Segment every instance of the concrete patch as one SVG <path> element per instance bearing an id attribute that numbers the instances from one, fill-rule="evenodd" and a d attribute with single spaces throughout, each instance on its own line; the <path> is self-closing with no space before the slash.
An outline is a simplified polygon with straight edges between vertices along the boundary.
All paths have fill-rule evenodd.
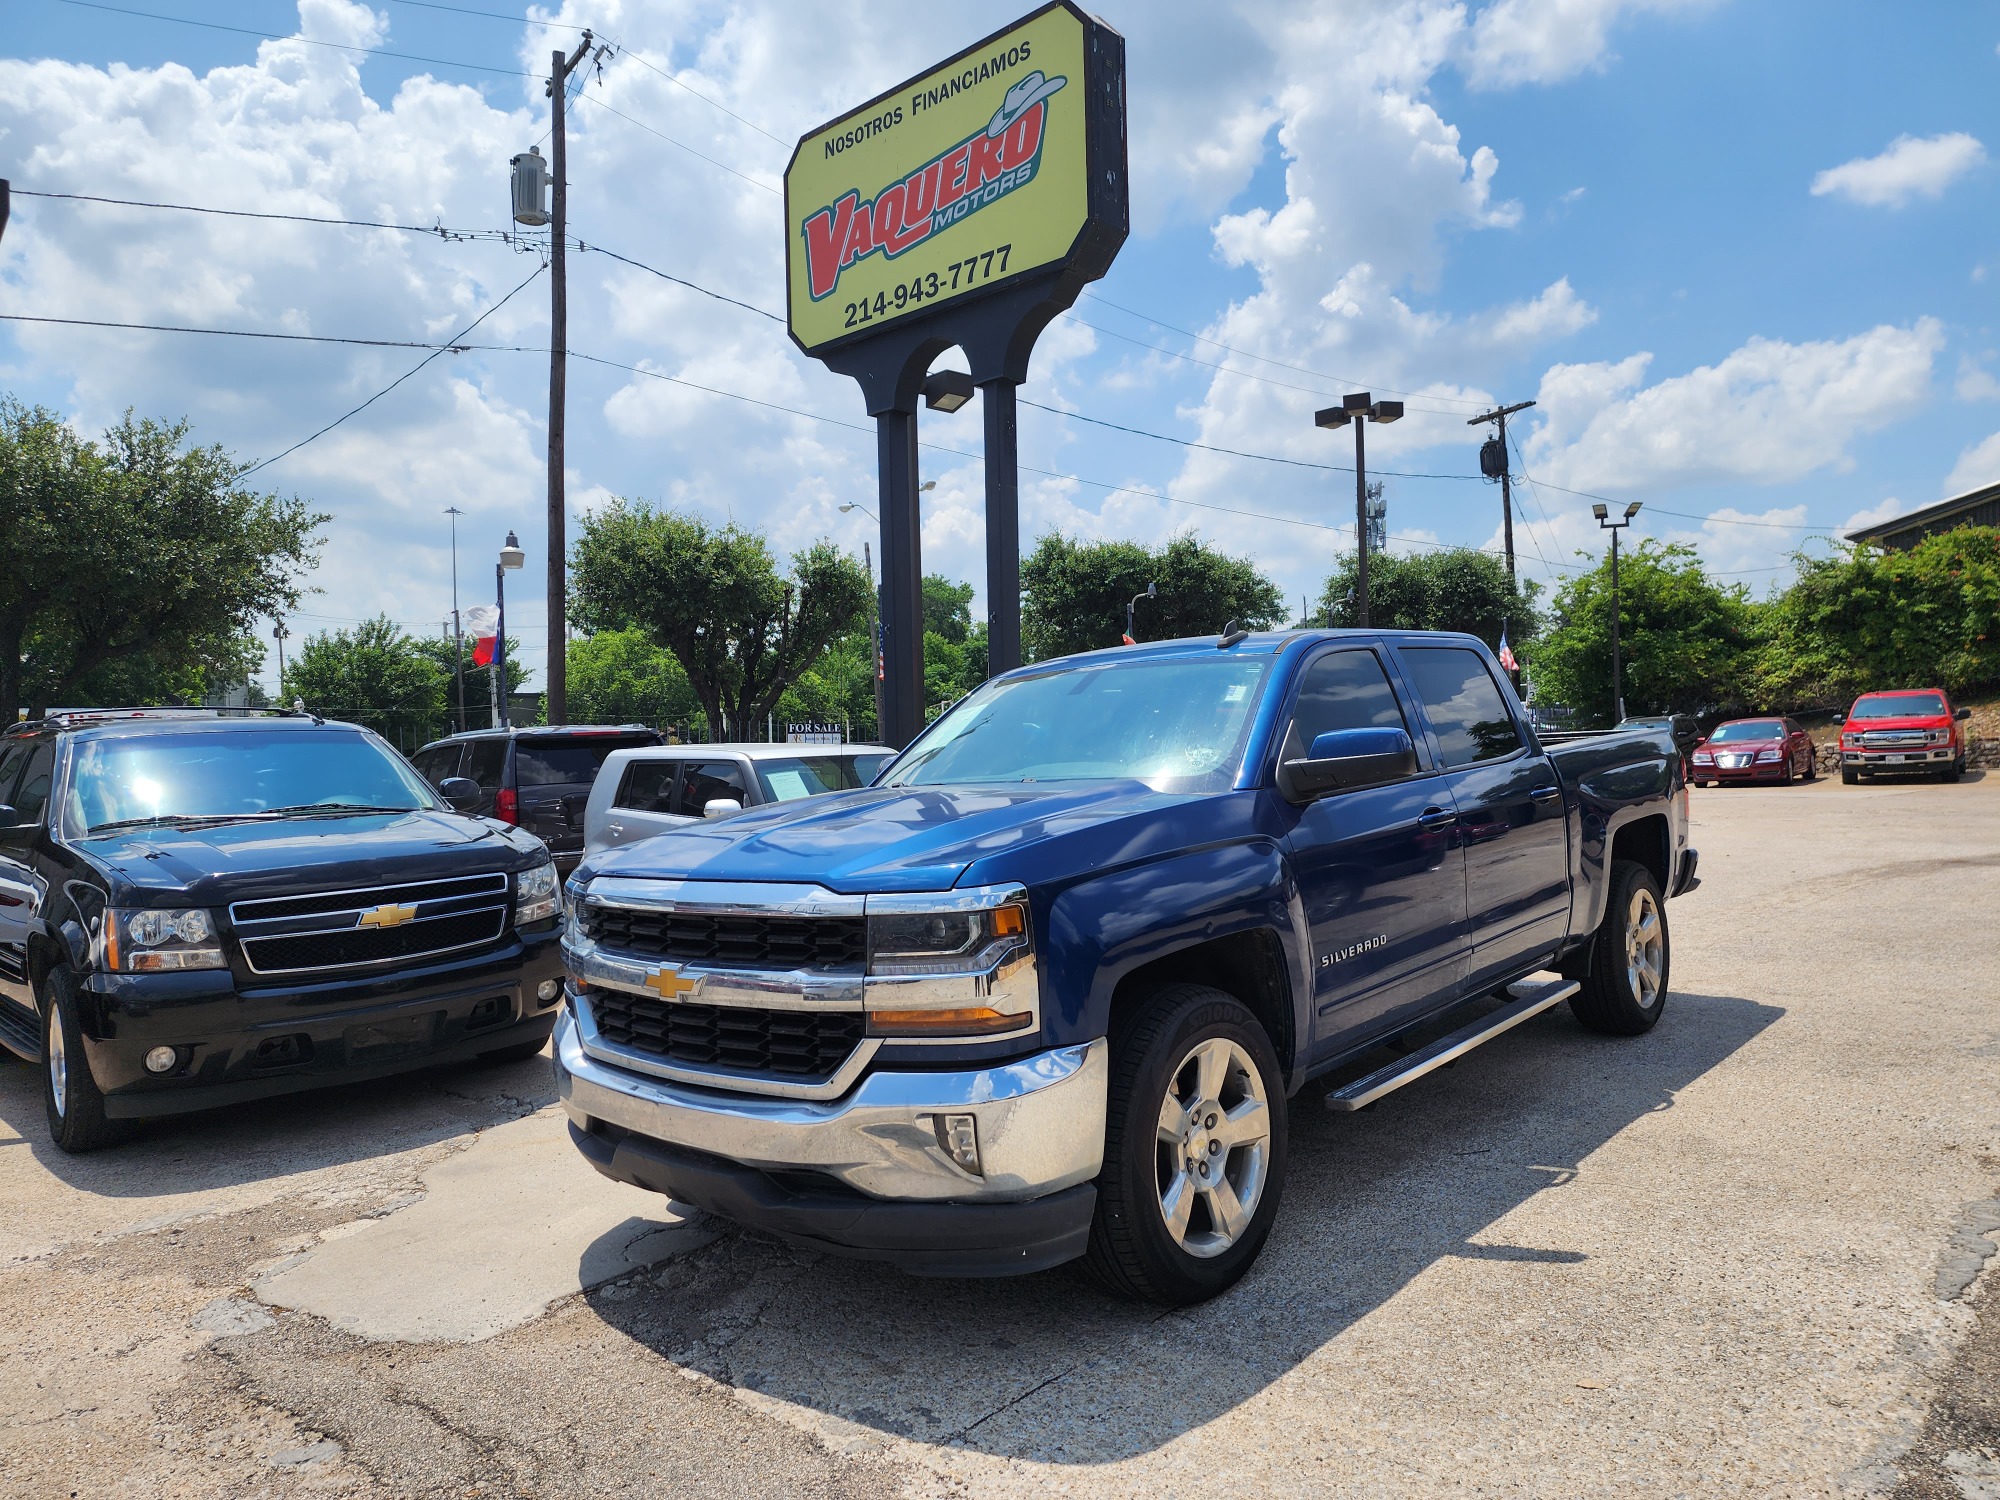
<path id="1" fill-rule="evenodd" d="M 207 1304 L 191 1321 L 191 1326 L 197 1330 L 221 1336 L 238 1336 L 258 1332 L 273 1325 L 274 1317 L 261 1306 L 235 1298 L 219 1297 Z"/>
<path id="2" fill-rule="evenodd" d="M 257 1295 L 272 1305 L 309 1312 L 372 1342 L 477 1341 L 529 1321 L 559 1299 L 704 1244 L 714 1233 L 700 1215 L 683 1214 L 661 1197 L 603 1179 L 579 1158 L 567 1137 L 565 1116 L 554 1108 L 487 1130 L 470 1148 L 426 1170 L 424 1197 L 396 1213 L 341 1228 L 255 1284 Z"/>
<path id="3" fill-rule="evenodd" d="M 1957 1300 L 1978 1276 L 1986 1261 L 2000 1249 L 1993 1236 L 2000 1231 L 2000 1197 L 1993 1200 L 1970 1204 L 1963 1210 L 1936 1278 L 1935 1289 L 1941 1300 Z"/>

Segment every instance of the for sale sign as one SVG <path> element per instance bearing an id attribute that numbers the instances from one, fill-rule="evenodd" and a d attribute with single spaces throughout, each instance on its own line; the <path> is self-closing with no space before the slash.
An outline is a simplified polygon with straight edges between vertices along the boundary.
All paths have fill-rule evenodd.
<path id="1" fill-rule="evenodd" d="M 1100 40 L 1109 30 L 1062 0 L 802 137 L 785 176 L 789 320 L 794 338 L 807 353 L 877 333 L 900 318 L 927 313 L 1070 261 L 1115 216 L 1114 251 L 1124 232 L 1122 72 L 1107 85 L 1105 55 L 1122 60 L 1122 45 L 1108 50 Z M 1093 182 L 1093 166 L 1115 146 L 1115 181 Z"/>

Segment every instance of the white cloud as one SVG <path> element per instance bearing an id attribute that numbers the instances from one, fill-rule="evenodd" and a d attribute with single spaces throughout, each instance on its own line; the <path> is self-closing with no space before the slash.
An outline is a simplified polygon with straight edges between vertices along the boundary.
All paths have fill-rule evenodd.
<path id="1" fill-rule="evenodd" d="M 1875 156 L 1855 159 L 1817 173 L 1810 188 L 1814 196 L 1838 195 L 1861 205 L 1901 208 L 1916 197 L 1937 199 L 1953 182 L 1986 160 L 1983 144 L 1970 134 L 1956 132 L 1920 139 L 1905 135 L 1897 137 L 1886 150 Z"/>
<path id="2" fill-rule="evenodd" d="M 1628 16 L 1648 12 L 1688 11 L 1707 7 L 1714 0 L 1497 0 L 1480 11 L 1471 28 L 1464 61 L 1466 75 L 1475 88 L 1492 88 L 1555 82 L 1605 66 L 1610 57 L 1609 34 L 1615 23 Z"/>
<path id="3" fill-rule="evenodd" d="M 1855 511 L 1841 524 L 1840 531 L 1844 533 L 1898 517 L 1914 508 L 1896 497 L 1888 497 L 1877 504 Z"/>
<path id="4" fill-rule="evenodd" d="M 2000 432 L 1996 432 L 1982 441 L 1964 450 L 1944 485 L 1944 496 L 1950 497 L 2000 480 Z"/>
<path id="5" fill-rule="evenodd" d="M 1842 341 L 1800 343 L 1754 338 L 1718 362 L 1641 388 L 1652 355 L 1639 353 L 1615 364 L 1554 365 L 1544 377 L 1538 399 L 1543 424 L 1527 444 L 1540 477 L 1574 488 L 1640 490 L 1732 480 L 1779 484 L 1823 469 L 1848 467 L 1847 441 L 1921 407 L 1928 397 L 1932 366 L 1945 341 L 1940 322 L 1925 317 L 1909 327 L 1881 326 Z"/>
<path id="6" fill-rule="evenodd" d="M 1983 363 L 1969 354 L 1961 354 L 1954 391 L 1962 401 L 2000 400 L 2000 380 L 1984 367 Z"/>

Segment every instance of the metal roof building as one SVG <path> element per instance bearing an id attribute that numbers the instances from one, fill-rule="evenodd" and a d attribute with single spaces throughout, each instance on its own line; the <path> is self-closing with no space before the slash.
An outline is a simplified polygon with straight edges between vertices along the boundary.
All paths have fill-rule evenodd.
<path id="1" fill-rule="evenodd" d="M 1846 539 L 1853 542 L 1871 542 L 1892 550 L 1907 550 L 1926 538 L 1965 525 L 2000 527 L 2000 482 L 1981 487 L 1905 515 L 1847 532 Z"/>

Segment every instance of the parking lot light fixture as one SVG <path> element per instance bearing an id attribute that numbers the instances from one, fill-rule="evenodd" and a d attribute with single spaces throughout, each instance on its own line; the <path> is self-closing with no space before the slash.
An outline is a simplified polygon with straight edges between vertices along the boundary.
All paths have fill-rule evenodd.
<path id="1" fill-rule="evenodd" d="M 955 412 L 968 403 L 974 395 L 974 386 L 969 372 L 944 370 L 932 373 L 924 381 L 921 389 L 924 401 L 929 408 L 947 414 Z"/>
<path id="2" fill-rule="evenodd" d="M 1622 692 L 1622 669 L 1620 635 L 1619 546 L 1619 532 L 1630 524 L 1642 507 L 1642 502 L 1635 501 L 1628 504 L 1621 520 L 1611 521 L 1607 504 L 1600 503 L 1592 505 L 1592 511 L 1601 528 L 1611 531 L 1611 589 L 1612 597 L 1611 630 L 1613 676 L 1614 724 L 1622 722 L 1625 716 Z"/>
<path id="3" fill-rule="evenodd" d="M 1335 430 L 1353 423 L 1355 439 L 1357 575 L 1355 589 L 1355 623 L 1363 629 L 1369 626 L 1367 506 L 1364 429 L 1366 422 L 1390 423 L 1404 416 L 1404 404 L 1399 401 L 1376 401 L 1368 391 L 1346 394 L 1340 405 L 1315 412 L 1315 425 L 1323 429 Z"/>
<path id="4" fill-rule="evenodd" d="M 496 563 L 497 638 L 495 643 L 492 666 L 495 689 L 495 721 L 499 728 L 511 728 L 505 665 L 506 636 L 504 591 L 504 575 L 507 570 L 523 568 L 525 561 L 525 554 L 514 531 L 510 529 Z"/>

